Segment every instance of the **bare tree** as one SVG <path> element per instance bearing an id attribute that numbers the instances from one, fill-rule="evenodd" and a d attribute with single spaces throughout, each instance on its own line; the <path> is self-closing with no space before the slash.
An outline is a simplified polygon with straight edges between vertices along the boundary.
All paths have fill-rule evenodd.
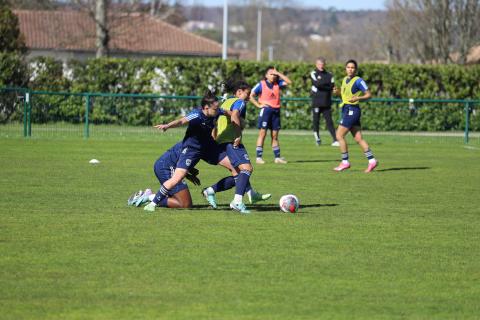
<path id="1" fill-rule="evenodd" d="M 58 1 L 53 0 L 10 0 L 8 1 L 13 9 L 21 9 L 36 10 L 53 9 L 55 8 L 60 4 L 56 2 Z"/>
<path id="2" fill-rule="evenodd" d="M 97 58 L 108 55 L 109 31 L 107 24 L 107 0 L 96 0 L 95 9 L 95 16 L 96 38 L 96 56 Z"/>
<path id="3" fill-rule="evenodd" d="M 454 11 L 457 30 L 459 35 L 458 37 L 459 57 L 458 62 L 464 65 L 467 61 L 467 56 L 469 51 L 472 47 L 480 42 L 480 33 L 479 21 L 480 15 L 479 0 L 454 0 Z"/>
<path id="4" fill-rule="evenodd" d="M 392 57 L 398 61 L 404 60 L 411 61 L 415 58 L 411 56 L 412 50 L 419 62 L 428 63 L 448 63 L 453 61 L 456 54 L 460 56 L 459 62 L 464 64 L 469 50 L 478 40 L 478 30 L 479 0 L 392 0 L 388 5 L 389 20 L 387 35 L 392 38 L 388 45 Z"/>

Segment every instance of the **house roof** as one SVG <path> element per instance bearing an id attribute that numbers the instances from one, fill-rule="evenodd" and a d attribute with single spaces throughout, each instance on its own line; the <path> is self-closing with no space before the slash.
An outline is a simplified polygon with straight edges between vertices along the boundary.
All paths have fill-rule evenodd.
<path id="1" fill-rule="evenodd" d="M 222 56 L 222 45 L 214 41 L 185 31 L 177 27 L 149 15 L 141 13 L 125 13 L 112 15 L 107 18 L 110 26 L 109 52 L 122 52 L 166 55 L 209 56 Z M 95 52 L 95 26 L 93 18 L 85 11 L 64 10 L 60 11 L 44 11 L 16 10 L 15 13 L 19 19 L 20 29 L 25 38 L 27 47 L 31 49 L 41 49 Z M 235 54 L 234 51 L 229 50 L 229 54 Z"/>

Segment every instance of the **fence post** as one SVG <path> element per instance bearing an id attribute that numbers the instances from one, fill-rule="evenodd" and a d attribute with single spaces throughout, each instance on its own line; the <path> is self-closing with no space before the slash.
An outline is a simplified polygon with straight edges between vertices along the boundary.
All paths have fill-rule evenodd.
<path id="1" fill-rule="evenodd" d="M 85 102 L 85 117 L 84 134 L 84 138 L 87 139 L 89 138 L 89 118 L 90 100 L 90 95 L 86 94 L 85 97 L 86 101 Z"/>
<path id="2" fill-rule="evenodd" d="M 469 140 L 469 128 L 470 110 L 470 104 L 467 100 L 467 102 L 465 102 L 465 124 L 464 143 L 467 144 L 468 144 Z"/>
<path id="3" fill-rule="evenodd" d="M 23 97 L 24 107 L 23 121 L 24 129 L 23 127 L 24 137 L 26 138 L 28 134 L 27 127 L 28 129 L 27 116 L 28 109 L 27 106 L 27 101 L 26 101 L 28 93 L 25 92 Z"/>
<path id="4" fill-rule="evenodd" d="M 28 132 L 27 134 L 30 138 L 32 134 L 31 125 L 31 115 L 32 111 L 31 104 L 31 95 L 30 91 L 27 91 L 25 95 L 25 99 L 27 106 L 27 130 Z"/>

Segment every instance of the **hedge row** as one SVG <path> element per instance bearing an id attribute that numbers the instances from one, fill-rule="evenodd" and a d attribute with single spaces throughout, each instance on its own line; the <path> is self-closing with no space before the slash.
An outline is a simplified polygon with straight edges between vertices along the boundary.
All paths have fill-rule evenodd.
<path id="1" fill-rule="evenodd" d="M 230 77 L 241 77 L 254 86 L 262 77 L 264 69 L 271 63 L 212 59 L 158 58 L 139 60 L 110 58 L 94 59 L 85 62 L 71 61 L 65 65 L 51 58 L 41 57 L 30 62 L 28 67 L 19 57 L 0 53 L 0 86 L 27 86 L 33 90 L 80 92 L 137 93 L 152 93 L 161 95 L 200 96 L 209 88 L 219 89 L 223 81 Z M 360 65 L 359 75 L 365 79 L 375 97 L 382 98 L 447 99 L 480 99 L 480 65 L 469 66 L 447 65 L 389 65 L 368 63 Z M 366 130 L 461 130 L 464 126 L 463 106 L 417 106 L 413 109 L 407 105 L 380 105 L 371 103 L 364 110 L 363 124 Z M 192 107 L 194 103 L 126 99 L 103 99 L 94 100 L 91 116 L 91 120 L 98 123 L 110 123 L 144 125 L 173 118 Z M 79 98 L 52 96 L 34 96 L 34 122 L 60 121 L 81 122 L 84 103 Z M 308 97 L 310 88 L 309 74 L 314 66 L 309 63 L 274 62 L 277 69 L 287 74 L 293 82 L 284 93 L 284 97 Z M 305 102 L 287 105 L 288 117 L 284 117 L 283 128 L 310 129 L 310 117 L 309 104 Z M 19 118 L 14 111 L 8 111 L 8 104 L 3 96 L 0 120 L 4 122 Z M 335 76 L 337 87 L 344 75 L 344 67 L 340 64 L 332 64 L 327 67 Z M 480 130 L 480 119 L 474 112 L 471 125 L 473 130 Z M 254 125 L 257 112 L 249 112 L 249 125 Z"/>

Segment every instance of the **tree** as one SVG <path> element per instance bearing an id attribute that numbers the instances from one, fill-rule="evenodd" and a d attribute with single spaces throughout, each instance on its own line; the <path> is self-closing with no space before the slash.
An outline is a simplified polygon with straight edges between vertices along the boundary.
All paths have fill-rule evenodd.
<path id="1" fill-rule="evenodd" d="M 24 40 L 19 28 L 19 24 L 17 16 L 12 12 L 8 3 L 4 0 L 0 0 L 0 52 L 14 52 L 22 54 L 26 52 L 26 48 Z"/>
<path id="2" fill-rule="evenodd" d="M 389 19 L 387 36 L 391 37 L 395 36 L 389 44 L 390 50 L 394 59 L 411 61 L 413 57 L 409 49 L 410 47 L 419 61 L 425 63 L 448 63 L 455 60 L 455 56 L 459 56 L 458 62 L 465 63 L 469 49 L 479 41 L 478 34 L 479 0 L 391 0 L 387 7 Z"/>
<path id="3" fill-rule="evenodd" d="M 107 23 L 107 0 L 96 0 L 95 7 L 95 18 L 94 18 L 96 30 L 96 57 L 98 58 L 103 56 L 108 55 L 109 33 L 109 29 Z"/>
<path id="4" fill-rule="evenodd" d="M 11 7 L 14 9 L 33 10 L 42 10 L 55 9 L 60 3 L 54 0 L 10 0 Z"/>

